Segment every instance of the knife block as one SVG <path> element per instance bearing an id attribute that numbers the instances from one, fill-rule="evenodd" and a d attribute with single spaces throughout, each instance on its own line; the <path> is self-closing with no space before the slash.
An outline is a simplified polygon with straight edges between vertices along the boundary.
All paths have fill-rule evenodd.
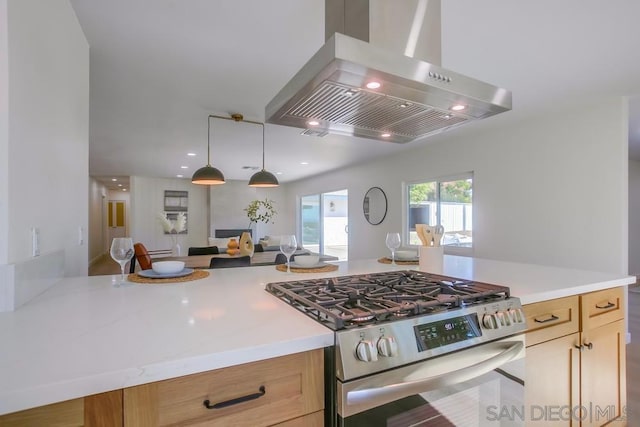
<path id="1" fill-rule="evenodd" d="M 419 249 L 419 266 L 418 270 L 430 273 L 437 274 L 443 274 L 443 256 L 444 254 L 442 246 L 421 246 Z"/>

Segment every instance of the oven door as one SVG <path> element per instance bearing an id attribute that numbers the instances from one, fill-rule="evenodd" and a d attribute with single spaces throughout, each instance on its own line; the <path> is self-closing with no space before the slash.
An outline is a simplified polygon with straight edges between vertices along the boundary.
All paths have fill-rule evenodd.
<path id="1" fill-rule="evenodd" d="M 344 427 L 376 426 L 397 427 L 420 426 L 503 427 L 524 426 L 524 388 L 525 356 L 524 334 L 503 340 L 481 345 L 439 357 L 344 383 L 337 382 L 337 401 L 338 425 Z"/>

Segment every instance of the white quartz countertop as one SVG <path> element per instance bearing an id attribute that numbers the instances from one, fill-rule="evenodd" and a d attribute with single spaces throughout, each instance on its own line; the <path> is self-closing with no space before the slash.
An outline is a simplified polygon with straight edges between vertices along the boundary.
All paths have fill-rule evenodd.
<path id="1" fill-rule="evenodd" d="M 0 414 L 7 413 L 92 394 L 333 345 L 333 332 L 264 291 L 265 283 L 412 268 L 378 263 L 374 260 L 338 262 L 339 270 L 328 273 L 288 274 L 277 271 L 273 266 L 209 270 L 210 276 L 201 280 L 168 284 L 130 284 L 114 287 L 117 276 L 102 276 L 66 278 L 14 312 L 0 313 Z M 524 304 L 634 283 L 636 277 L 450 256 L 445 256 L 443 274 L 509 286 Z"/>

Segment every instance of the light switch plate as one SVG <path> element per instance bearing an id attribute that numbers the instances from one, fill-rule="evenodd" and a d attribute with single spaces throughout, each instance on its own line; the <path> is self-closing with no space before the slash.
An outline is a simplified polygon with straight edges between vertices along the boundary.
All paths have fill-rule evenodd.
<path id="1" fill-rule="evenodd" d="M 39 242 L 39 228 L 37 227 L 32 227 L 31 229 L 32 245 L 32 256 L 35 257 L 40 255 Z"/>

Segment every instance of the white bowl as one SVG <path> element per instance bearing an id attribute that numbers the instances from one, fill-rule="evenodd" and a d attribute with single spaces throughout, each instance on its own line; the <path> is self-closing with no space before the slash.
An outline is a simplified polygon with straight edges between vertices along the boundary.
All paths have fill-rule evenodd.
<path id="1" fill-rule="evenodd" d="M 152 267 L 153 271 L 159 274 L 164 274 L 177 273 L 183 270 L 185 265 L 184 261 L 159 261 L 155 262 L 152 262 Z"/>
<path id="2" fill-rule="evenodd" d="M 308 267 L 313 266 L 318 264 L 320 259 L 319 255 L 299 255 L 294 258 L 294 263 L 301 266 L 306 267 Z"/>
<path id="3" fill-rule="evenodd" d="M 395 258 L 398 260 L 412 260 L 417 258 L 417 251 L 411 250 L 400 250 L 395 252 Z"/>

